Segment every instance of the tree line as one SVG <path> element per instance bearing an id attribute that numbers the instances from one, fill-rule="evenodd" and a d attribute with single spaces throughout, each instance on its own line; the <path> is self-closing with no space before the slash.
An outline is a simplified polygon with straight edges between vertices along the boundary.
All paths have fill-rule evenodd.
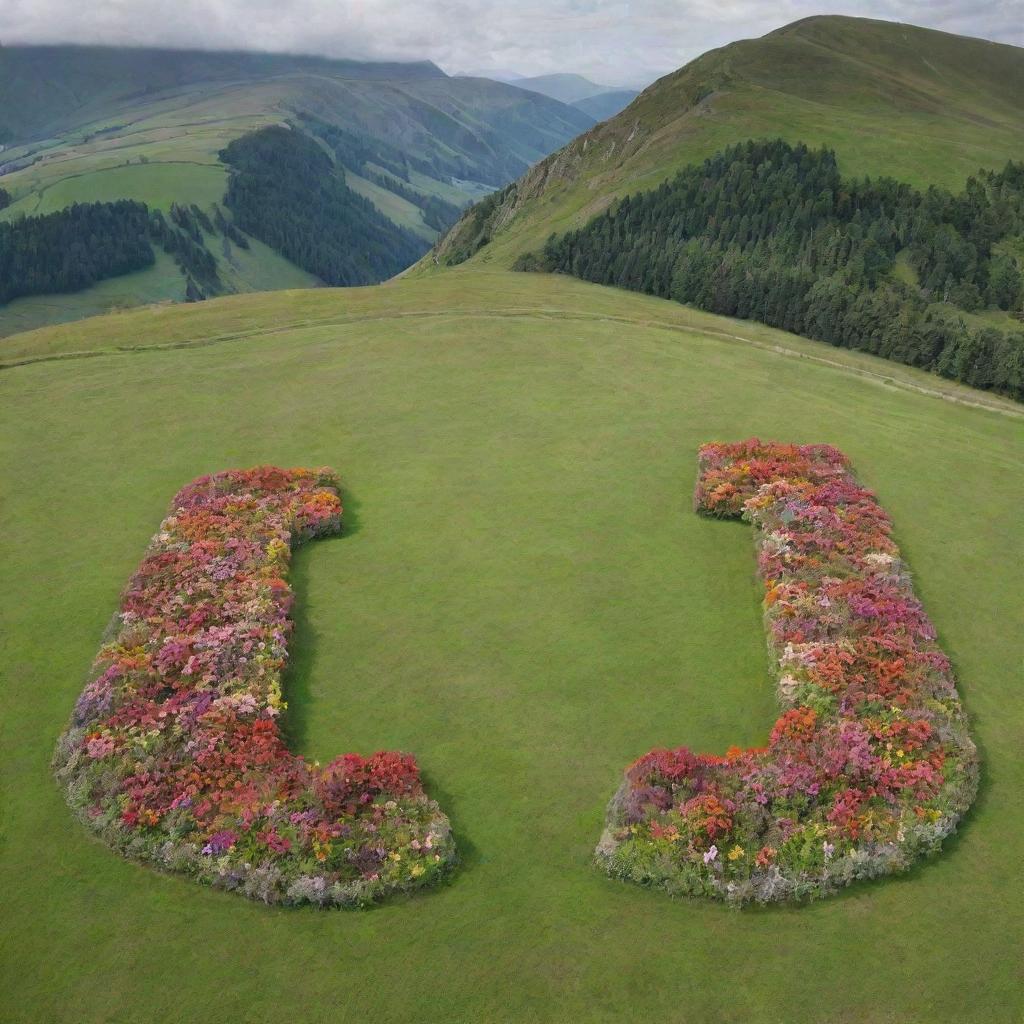
<path id="1" fill-rule="evenodd" d="M 121 200 L 113 202 L 79 203 L 50 214 L 20 217 L 0 224 L 0 305 L 22 296 L 74 292 L 108 278 L 151 267 L 155 261 L 154 244 L 173 257 L 185 280 L 185 300 L 197 301 L 224 291 L 217 260 L 207 247 L 207 236 L 220 234 L 242 248 L 249 248 L 248 238 L 216 206 L 212 217 L 196 205 L 171 204 L 169 216 L 138 201 Z"/>
<path id="2" fill-rule="evenodd" d="M 302 132 L 273 125 L 236 139 L 221 151 L 219 158 L 231 168 L 225 203 L 239 228 L 271 246 L 291 261 L 331 285 L 360 285 L 378 282 L 396 274 L 420 257 L 429 246 L 421 239 L 390 221 L 367 200 L 346 186 L 343 172 L 319 144 Z"/>
<path id="3" fill-rule="evenodd" d="M 101 280 L 152 266 L 155 257 L 150 241 L 150 220 L 148 208 L 142 203 L 123 200 L 111 203 L 76 204 L 58 212 L 39 216 L 19 218 L 0 224 L 0 305 L 20 296 L 77 291 Z"/>
<path id="4" fill-rule="evenodd" d="M 1016 311 L 1024 301 L 1024 275 L 1012 244 L 1024 234 L 1024 164 L 1010 163 L 1000 172 L 979 172 L 958 195 L 936 187 L 922 191 L 890 179 L 851 179 L 840 176 L 834 152 L 776 141 L 744 142 L 684 171 L 653 191 L 626 197 L 579 230 L 549 239 L 541 253 L 522 256 L 516 268 L 555 271 L 680 301 L 717 313 L 751 319 L 843 347 L 866 351 L 1024 400 L 1024 332 L 969 325 L 967 318 L 935 304 L 948 303 L 968 312 L 988 307 Z"/>
<path id="5" fill-rule="evenodd" d="M 390 191 L 416 206 L 422 211 L 423 220 L 426 225 L 441 233 L 447 231 L 461 216 L 461 208 L 434 195 L 426 195 L 386 174 L 367 169 L 363 174 L 367 179 Z"/>
<path id="6" fill-rule="evenodd" d="M 420 257 L 429 245 L 389 220 L 370 203 L 347 187 L 343 172 L 314 140 L 299 132 L 277 127 L 258 131 L 233 142 L 220 154 L 231 170 L 224 202 L 234 217 L 230 220 L 217 205 L 210 214 L 195 204 L 172 203 L 167 214 L 135 201 L 80 203 L 50 214 L 20 217 L 0 224 L 0 305 L 20 296 L 74 292 L 108 278 L 153 266 L 156 245 L 171 255 L 185 278 L 185 300 L 196 301 L 224 292 L 218 260 L 206 245 L 210 236 L 222 235 L 225 257 L 230 254 L 229 242 L 248 250 L 248 232 L 330 285 L 370 284 L 394 275 Z M 449 203 L 416 194 L 424 216 L 441 220 L 450 216 Z M 0 189 L 0 207 L 10 196 Z"/>

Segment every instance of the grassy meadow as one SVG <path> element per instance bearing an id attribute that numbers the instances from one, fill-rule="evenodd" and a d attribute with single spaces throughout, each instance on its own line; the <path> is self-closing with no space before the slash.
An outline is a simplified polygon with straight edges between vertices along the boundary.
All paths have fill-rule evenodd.
<path id="1" fill-rule="evenodd" d="M 0 1020 L 78 1024 L 308 1021 L 455 1024 L 667 1021 L 680 1024 L 1013 1024 L 1021 1019 L 1019 866 L 1024 853 L 1021 682 L 1024 425 L 1021 407 L 888 363 L 660 301 L 564 279 L 466 270 L 369 289 L 297 291 L 150 308 L 15 336 L 0 342 L 0 441 L 3 658 L 1 879 L 6 921 L 1 937 Z M 960 833 L 936 860 L 899 879 L 861 886 L 816 905 L 737 912 L 716 904 L 672 900 L 607 879 L 590 865 L 605 809 L 626 764 L 656 744 L 712 750 L 764 742 L 777 711 L 766 661 L 750 528 L 697 518 L 690 505 L 698 443 L 753 435 L 841 446 L 890 512 L 921 597 L 955 666 L 984 762 L 982 793 Z M 418 755 L 430 791 L 452 818 L 464 861 L 447 887 L 362 912 L 267 908 L 123 861 L 76 825 L 49 773 L 49 758 L 123 587 L 178 486 L 201 473 L 260 463 L 333 466 L 343 479 L 347 533 L 302 548 L 295 557 L 296 629 L 286 691 L 292 747 L 322 761 L 347 750 L 406 749 Z"/>

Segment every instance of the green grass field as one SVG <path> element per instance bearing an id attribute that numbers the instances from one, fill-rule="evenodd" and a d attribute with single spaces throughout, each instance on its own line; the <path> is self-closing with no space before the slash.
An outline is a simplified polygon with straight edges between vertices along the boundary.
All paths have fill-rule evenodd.
<path id="1" fill-rule="evenodd" d="M 38 192 L 30 194 L 4 213 L 10 217 L 51 213 L 76 203 L 99 202 L 113 202 L 122 199 L 132 199 L 166 211 L 183 196 L 205 208 L 222 201 L 227 185 L 226 169 L 222 165 L 193 163 L 186 161 L 166 161 L 150 163 L 134 163 L 88 170 L 72 171 L 65 177 L 53 179 L 52 184 L 42 184 Z"/>
<path id="2" fill-rule="evenodd" d="M 3 479 L 3 806 L 0 1019 L 14 1022 L 438 1022 L 704 1022 L 716 1024 L 1015 1024 L 1021 1019 L 1019 866 L 1024 855 L 1020 700 L 1024 423 L 1019 408 L 890 364 L 642 297 L 557 278 L 460 272 L 369 289 L 281 293 L 141 310 L 18 336 L 0 344 L 4 360 L 42 359 L 0 371 L 0 473 Z M 840 445 L 891 514 L 922 598 L 954 663 L 984 761 L 983 790 L 961 833 L 937 860 L 902 878 L 865 886 L 809 907 L 743 911 L 667 898 L 603 878 L 589 859 L 623 766 L 653 745 L 686 743 L 707 751 L 764 741 L 776 710 L 765 657 L 749 527 L 701 520 L 689 510 L 698 443 L 752 435 Z M 347 750 L 413 750 L 456 829 L 465 862 L 447 888 L 364 912 L 269 909 L 122 861 L 75 824 L 47 767 L 121 589 L 177 487 L 199 473 L 262 462 L 332 465 L 343 476 L 348 534 L 303 548 L 294 564 L 297 627 L 287 685 L 290 733 L 297 749 L 321 760 Z"/>

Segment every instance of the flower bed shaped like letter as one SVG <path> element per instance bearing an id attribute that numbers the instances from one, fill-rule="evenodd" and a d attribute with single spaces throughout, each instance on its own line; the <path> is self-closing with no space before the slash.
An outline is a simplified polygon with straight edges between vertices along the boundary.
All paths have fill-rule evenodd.
<path id="1" fill-rule="evenodd" d="M 909 575 L 890 536 L 891 523 L 871 492 L 858 485 L 843 454 L 831 446 L 764 443 L 754 440 L 732 444 L 707 444 L 700 449 L 695 505 L 702 514 L 726 518 L 742 517 L 755 526 L 769 650 L 783 710 L 764 749 L 730 749 L 722 756 L 692 754 L 687 748 L 652 750 L 629 767 L 614 800 L 596 858 L 612 875 L 664 888 L 671 893 L 717 897 L 736 904 L 817 897 L 857 880 L 904 870 L 920 856 L 937 850 L 969 806 L 977 788 L 978 764 L 948 660 L 936 643 L 935 631 L 913 592 Z"/>
<path id="2" fill-rule="evenodd" d="M 124 593 L 119 610 L 55 755 L 55 767 L 72 806 L 86 823 L 123 854 L 268 902 L 362 905 L 394 891 L 417 888 L 435 879 L 455 861 L 448 819 L 424 793 L 413 756 L 384 751 L 367 758 L 348 753 L 323 768 L 289 752 L 280 732 L 281 674 L 286 662 L 292 593 L 286 581 L 293 544 L 340 531 L 342 510 L 336 477 L 327 470 L 260 468 L 201 477 L 181 490 Z"/>

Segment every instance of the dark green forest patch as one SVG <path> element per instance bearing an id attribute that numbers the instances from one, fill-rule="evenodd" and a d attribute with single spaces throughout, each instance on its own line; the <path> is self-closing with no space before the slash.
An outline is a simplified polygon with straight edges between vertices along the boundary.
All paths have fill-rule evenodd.
<path id="1" fill-rule="evenodd" d="M 322 147 L 303 133 L 273 125 L 237 139 L 220 152 L 221 159 L 233 169 L 224 201 L 240 228 L 274 248 L 289 260 L 331 285 L 361 285 L 379 282 L 396 274 L 416 260 L 429 246 L 382 215 L 369 201 L 352 191 L 344 182 L 344 172 L 334 164 Z"/>
<path id="2" fill-rule="evenodd" d="M 931 310 L 933 303 L 950 303 L 967 313 L 982 309 L 1019 310 L 1024 297 L 1021 261 L 1003 241 L 1024 235 L 1024 164 L 1009 162 L 1001 172 L 980 172 L 958 195 L 933 186 L 924 192 L 889 178 L 855 179 L 841 177 L 833 151 L 774 141 L 744 142 L 684 171 L 654 191 L 626 197 L 579 230 L 549 239 L 542 252 L 521 257 L 516 268 L 556 271 L 688 303 L 708 311 L 760 322 L 842 347 L 866 351 L 1019 399 L 1024 398 L 1024 333 L 969 325 L 963 316 Z M 914 275 L 897 272 L 897 254 Z"/>

